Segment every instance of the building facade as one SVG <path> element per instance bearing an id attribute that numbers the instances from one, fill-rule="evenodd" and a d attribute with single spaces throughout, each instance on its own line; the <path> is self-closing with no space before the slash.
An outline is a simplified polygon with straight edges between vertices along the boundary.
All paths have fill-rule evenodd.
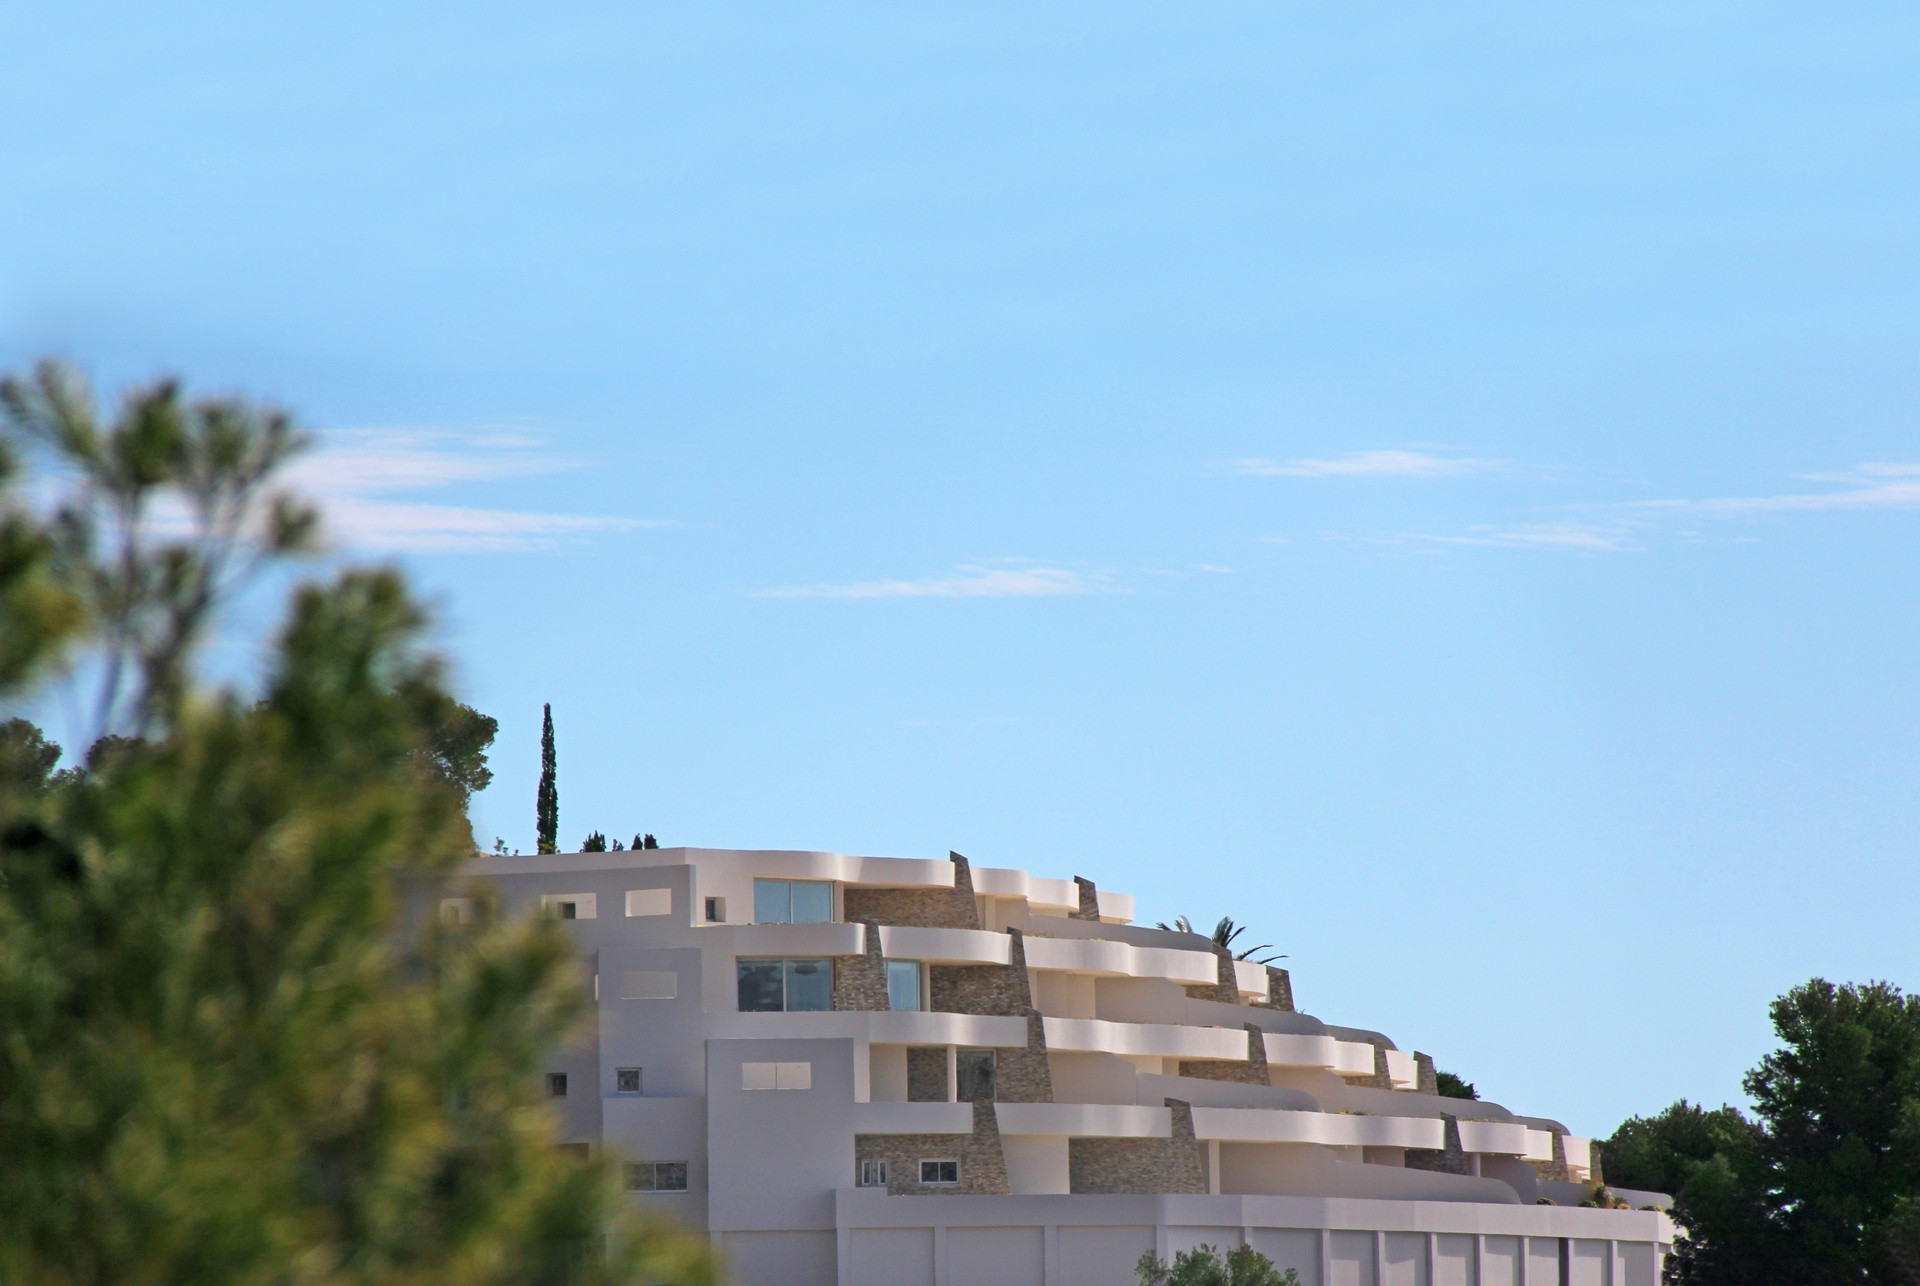
<path id="1" fill-rule="evenodd" d="M 811 852 L 659 849 L 476 860 L 470 875 L 492 885 L 506 913 L 542 912 L 567 923 L 594 978 L 599 1020 L 592 1037 L 555 1057 L 545 1079 L 571 1142 L 618 1150 L 632 1197 L 710 1235 L 744 1286 L 1127 1286 L 1141 1252 L 1249 1243 L 1315 1286 L 1655 1286 L 1674 1229 L 1662 1210 L 1585 1208 L 1595 1182 L 1589 1144 L 1553 1121 L 1437 1094 L 1431 1061 L 1369 1030 L 1334 1025 L 1297 1011 L 1286 971 L 1234 959 L 1206 936 L 1133 926 L 1131 898 L 1093 885 L 946 860 L 857 857 Z M 463 915 L 467 899 L 451 889 L 441 913 Z M 1665 1206 L 1658 1194 L 1623 1194 L 1636 1207 Z"/>

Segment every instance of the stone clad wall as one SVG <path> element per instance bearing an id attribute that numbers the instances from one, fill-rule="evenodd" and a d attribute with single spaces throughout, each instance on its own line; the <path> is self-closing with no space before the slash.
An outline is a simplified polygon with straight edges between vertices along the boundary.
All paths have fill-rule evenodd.
<path id="1" fill-rule="evenodd" d="M 1295 1012 L 1294 1001 L 1289 972 L 1284 969 L 1269 965 L 1266 966 L 1268 981 L 1268 1004 L 1273 1008 L 1287 1012 Z"/>
<path id="2" fill-rule="evenodd" d="M 855 1135 L 855 1179 L 864 1160 L 886 1160 L 889 1172 L 888 1195 L 948 1195 L 956 1193 L 1006 1196 L 1010 1191 L 996 1117 L 991 1103 L 978 1102 L 973 1105 L 973 1127 L 970 1135 Z M 922 1185 L 919 1181 L 919 1161 L 923 1159 L 958 1159 L 960 1167 L 959 1187 Z"/>
<path id="3" fill-rule="evenodd" d="M 1252 1024 L 1246 1024 L 1245 1029 L 1248 1035 L 1248 1057 L 1245 1061 L 1225 1060 L 1181 1060 L 1180 1076 L 1252 1085 L 1271 1085 L 1262 1029 Z"/>
<path id="4" fill-rule="evenodd" d="M 1445 1128 L 1443 1148 L 1438 1150 L 1408 1148 L 1405 1153 L 1406 1168 L 1460 1175 L 1472 1174 L 1472 1166 L 1462 1146 L 1457 1117 L 1443 1114 Z"/>
<path id="5" fill-rule="evenodd" d="M 947 1056 L 945 1047 L 910 1046 L 907 1051 L 908 1077 L 908 1102 L 945 1102 L 950 1100 L 947 1072 Z"/>
<path id="6" fill-rule="evenodd" d="M 1077 1194 L 1142 1194 L 1205 1193 L 1206 1187 L 1200 1147 L 1195 1135 L 1190 1105 L 1182 1100 L 1166 1099 L 1166 1103 L 1173 1111 L 1172 1138 L 1069 1138 L 1070 1191 Z"/>
<path id="7" fill-rule="evenodd" d="M 1070 917 L 1080 920 L 1098 922 L 1100 918 L 1098 910 L 1097 889 L 1094 881 L 1075 875 L 1074 880 L 1077 887 L 1078 899 L 1078 908 L 1069 913 Z"/>
<path id="8" fill-rule="evenodd" d="M 967 858 L 956 853 L 949 853 L 955 869 L 955 883 L 952 889 L 924 888 L 869 888 L 848 885 L 843 891 L 843 916 L 848 921 L 871 920 L 882 925 L 979 929 L 981 925 Z"/>
<path id="9" fill-rule="evenodd" d="M 865 922 L 864 955 L 835 957 L 833 1007 L 837 1011 L 887 1011 L 890 1007 L 885 968 L 878 928 L 871 919 Z"/>
<path id="10" fill-rule="evenodd" d="M 997 1101 L 1019 1103 L 1054 1102 L 1042 1016 L 1031 1008 L 1027 1012 L 1027 1043 L 1023 1049 L 997 1049 L 995 1087 Z"/>
<path id="11" fill-rule="evenodd" d="M 1017 929 L 1007 929 L 1010 940 L 1010 963 L 1006 965 L 935 965 L 929 967 L 930 1008 L 938 1012 L 1017 1017 L 1033 1007 L 1022 932 Z"/>
<path id="12" fill-rule="evenodd" d="M 1373 1047 L 1374 1070 L 1371 1074 L 1342 1076 L 1348 1085 L 1391 1090 L 1393 1086 L 1387 1066 L 1385 1045 L 1380 1038 L 1376 1037 L 1369 1040 Z"/>

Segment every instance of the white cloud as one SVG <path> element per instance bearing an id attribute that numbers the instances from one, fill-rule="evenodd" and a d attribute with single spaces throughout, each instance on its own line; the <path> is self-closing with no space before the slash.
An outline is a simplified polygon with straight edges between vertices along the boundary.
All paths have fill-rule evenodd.
<path id="1" fill-rule="evenodd" d="M 350 546 L 405 552 L 508 552 L 540 547 L 566 537 L 662 524 L 637 518 L 570 515 L 381 498 L 389 495 L 567 471 L 579 463 L 545 451 L 538 439 L 509 429 L 468 432 L 412 429 L 355 429 L 324 434 L 319 449 L 288 469 L 288 483 L 321 504 L 329 535 Z"/>
<path id="2" fill-rule="evenodd" d="M 1463 546 L 1552 548 L 1591 551 L 1616 551 L 1632 548 L 1628 533 L 1621 529 L 1569 523 L 1505 526 L 1478 526 L 1461 535 L 1408 534 L 1394 539 L 1393 543 L 1413 543 Z"/>
<path id="3" fill-rule="evenodd" d="M 1646 507 L 1665 508 L 1685 508 L 1722 513 L 1869 509 L 1920 505 L 1920 465 L 1899 463 L 1869 463 L 1843 474 L 1813 476 L 1809 479 L 1844 484 L 1844 490 L 1785 494 L 1762 497 L 1725 498 L 1696 501 L 1672 501 L 1650 502 Z"/>
<path id="4" fill-rule="evenodd" d="M 1492 466 L 1490 461 L 1462 458 L 1447 458 L 1420 452 L 1397 450 L 1359 451 L 1331 459 L 1300 459 L 1285 463 L 1259 458 L 1242 459 L 1235 464 L 1237 472 L 1249 476 L 1318 478 L 1335 477 L 1448 477 L 1483 471 Z"/>
<path id="5" fill-rule="evenodd" d="M 990 566 L 970 565 L 957 568 L 953 574 L 913 580 L 881 580 L 843 584 L 819 584 L 762 591 L 758 597 L 857 600 L 900 598 L 940 598 L 944 599 L 1048 597 L 1102 592 L 1101 577 L 1090 577 L 1065 568 L 1021 565 Z"/>

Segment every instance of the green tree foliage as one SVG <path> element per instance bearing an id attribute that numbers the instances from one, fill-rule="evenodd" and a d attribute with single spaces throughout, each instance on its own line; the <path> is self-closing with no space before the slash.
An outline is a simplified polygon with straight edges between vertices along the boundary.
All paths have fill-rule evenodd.
<path id="1" fill-rule="evenodd" d="M 1438 1095 L 1467 1100 L 1477 1100 L 1479 1096 L 1475 1085 L 1448 1071 L 1436 1069 L 1435 1076 Z"/>
<path id="2" fill-rule="evenodd" d="M 60 745 L 47 741 L 41 729 L 26 719 L 17 717 L 0 724 L 0 793 L 37 793 L 51 784 L 62 749 Z"/>
<path id="3" fill-rule="evenodd" d="M 1149 1251 L 1142 1255 L 1135 1269 L 1140 1286 L 1299 1286 L 1299 1277 L 1294 1269 L 1279 1270 L 1267 1256 L 1244 1244 L 1222 1253 L 1214 1246 L 1204 1245 L 1176 1253 L 1171 1265 Z"/>
<path id="4" fill-rule="evenodd" d="M 293 549 L 262 488 L 285 417 L 232 402 L 196 412 L 167 384 L 137 394 L 111 429 L 52 433 L 35 415 L 91 426 L 93 410 L 70 375 L 44 367 L 31 389 L 5 384 L 9 450 L 31 433 L 78 482 L 51 522 L 33 517 L 16 488 L 0 491 L 0 525 L 53 554 L 85 590 L 83 614 L 7 620 L 0 698 L 29 696 L 31 683 L 91 651 L 105 687 L 100 707 L 132 733 L 80 772 L 0 797 L 0 1281 L 73 1286 L 259 1283 L 346 1286 L 708 1281 L 712 1270 L 698 1245 L 630 1213 L 616 1187 L 613 1158 L 566 1153 L 536 1080 L 551 1048 L 580 1029 L 588 1007 L 577 964 L 555 925 L 502 919 L 483 893 L 479 915 L 455 925 L 424 913 L 473 851 L 460 787 L 430 765 L 448 702 L 440 663 L 422 647 L 423 616 L 395 572 L 357 570 L 295 592 L 255 701 L 194 683 L 191 652 L 231 579 L 204 564 L 197 532 L 152 544 L 151 524 L 120 521 L 196 495 L 214 498 L 230 567 Z M 0 566 L 0 602 L 40 573 L 31 561 Z M 8 743 L 43 765 L 23 730 L 8 725 Z M 113 533 L 99 546 L 62 525 Z"/>
<path id="5" fill-rule="evenodd" d="M 1839 986 L 1817 978 L 1773 1002 L 1770 1015 L 1781 1044 L 1743 1082 L 1755 1108 L 1751 1122 L 1729 1107 L 1710 1113 L 1682 1102 L 1653 1119 L 1628 1121 L 1603 1147 L 1607 1179 L 1624 1187 L 1655 1187 L 1675 1193 L 1675 1217 L 1687 1231 L 1670 1262 L 1670 1280 L 1685 1286 L 1791 1286 L 1831 1283 L 1907 1283 L 1920 1281 L 1911 1271 L 1920 1260 L 1920 1001 L 1883 982 Z"/>
<path id="6" fill-rule="evenodd" d="M 604 852 L 608 851 L 607 839 L 603 833 L 597 830 L 589 833 L 582 842 L 580 852 Z"/>
<path id="7" fill-rule="evenodd" d="M 541 743 L 541 773 L 537 789 L 536 810 L 536 851 L 540 854 L 556 853 L 559 818 L 559 810 L 557 784 L 557 759 L 554 730 L 550 703 L 543 706 L 543 721 Z"/>
<path id="8" fill-rule="evenodd" d="M 1209 935 L 1217 948 L 1224 948 L 1232 952 L 1234 959 L 1263 964 L 1287 957 L 1279 954 L 1269 954 L 1254 958 L 1257 952 L 1271 952 L 1271 944 L 1260 944 L 1235 950 L 1234 943 L 1245 930 L 1245 926 L 1236 924 L 1232 917 L 1222 917 Z M 1164 922 L 1157 923 L 1157 929 L 1171 932 L 1198 933 L 1188 917 L 1181 915 L 1170 925 Z"/>
<path id="9" fill-rule="evenodd" d="M 498 731 L 498 721 L 448 696 L 427 713 L 428 727 L 421 755 L 423 765 L 460 794 L 464 805 L 475 792 L 485 789 L 493 780 L 486 753 Z"/>
<path id="10" fill-rule="evenodd" d="M 1736 1108 L 1725 1106 L 1711 1111 L 1682 1099 L 1654 1117 L 1630 1119 L 1598 1145 L 1605 1179 L 1611 1186 L 1683 1196 L 1702 1169 L 1743 1153 L 1754 1142 L 1754 1126 Z"/>

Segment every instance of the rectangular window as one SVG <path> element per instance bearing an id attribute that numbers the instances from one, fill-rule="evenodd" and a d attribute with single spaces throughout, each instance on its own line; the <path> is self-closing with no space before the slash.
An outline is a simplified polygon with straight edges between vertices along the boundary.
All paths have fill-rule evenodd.
<path id="1" fill-rule="evenodd" d="M 993 1101 L 995 1096 L 996 1051 L 990 1049 L 959 1049 L 955 1054 L 956 1086 L 956 1100 L 962 1102 Z"/>
<path id="2" fill-rule="evenodd" d="M 790 1012 L 822 1012 L 832 1010 L 832 962 L 828 959 L 804 959 L 784 961 L 786 997 L 786 1009 Z"/>
<path id="3" fill-rule="evenodd" d="M 919 1162 L 921 1184 L 931 1186 L 957 1185 L 959 1181 L 958 1166 L 957 1160 L 928 1160 L 924 1159 Z"/>
<path id="4" fill-rule="evenodd" d="M 885 1187 L 888 1183 L 888 1162 L 883 1159 L 869 1159 L 861 1161 L 858 1186 L 871 1187 Z"/>
<path id="5" fill-rule="evenodd" d="M 688 1163 L 683 1161 L 629 1163 L 625 1165 L 625 1190 L 631 1192 L 683 1192 L 688 1190 Z"/>
<path id="6" fill-rule="evenodd" d="M 832 919 L 832 885 L 830 881 L 798 881 L 755 879 L 755 923 L 806 923 L 827 922 Z"/>
<path id="7" fill-rule="evenodd" d="M 811 1062 L 742 1062 L 742 1091 L 793 1090 L 807 1090 L 811 1088 Z"/>
<path id="8" fill-rule="evenodd" d="M 677 974 L 670 971 L 628 971 L 621 974 L 620 998 L 624 1000 L 671 1000 L 677 998 Z"/>
<path id="9" fill-rule="evenodd" d="M 597 894 L 555 894 L 543 895 L 541 899 L 542 912 L 549 917 L 564 920 L 597 919 Z"/>
<path id="10" fill-rule="evenodd" d="M 705 898 L 705 917 L 708 922 L 722 923 L 726 921 L 725 901 L 723 897 L 714 896 Z"/>
<path id="11" fill-rule="evenodd" d="M 616 1092 L 624 1094 L 642 1094 L 642 1068 L 636 1067 L 616 1068 Z"/>
<path id="12" fill-rule="evenodd" d="M 657 889 L 639 889 L 626 891 L 625 900 L 625 914 L 629 917 L 665 916 L 671 914 L 672 904 L 672 889 L 661 888 Z"/>
<path id="13" fill-rule="evenodd" d="M 888 960 L 885 965 L 890 1009 L 898 1011 L 917 1011 L 922 1009 L 922 964 L 917 961 Z"/>
<path id="14" fill-rule="evenodd" d="M 832 1010 L 832 961 L 828 959 L 742 960 L 737 961 L 738 1007 L 741 1012 L 817 1012 Z"/>
<path id="15" fill-rule="evenodd" d="M 567 1097 L 568 1091 L 568 1074 L 563 1072 L 547 1073 L 547 1086 L 550 1097 L 557 1098 Z"/>

